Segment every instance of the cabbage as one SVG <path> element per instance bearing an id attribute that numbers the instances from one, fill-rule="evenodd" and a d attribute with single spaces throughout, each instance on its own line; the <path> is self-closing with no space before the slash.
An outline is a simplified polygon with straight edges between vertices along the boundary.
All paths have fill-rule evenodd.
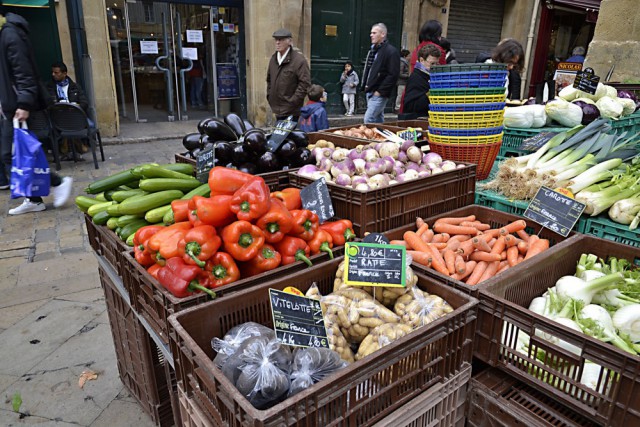
<path id="1" fill-rule="evenodd" d="M 606 85 L 603 85 L 606 91 L 606 96 L 613 98 L 617 98 L 617 89 L 614 87 Z"/>
<path id="2" fill-rule="evenodd" d="M 597 104 L 592 99 L 584 97 L 579 97 L 581 98 L 575 98 L 577 99 L 570 101 L 573 102 L 578 102 L 578 101 L 593 105 Z"/>
<path id="3" fill-rule="evenodd" d="M 523 128 L 527 129 L 532 127 L 533 123 L 533 116 L 532 112 L 529 112 L 528 109 L 523 106 L 519 107 L 509 107 L 505 109 L 504 116 L 504 125 L 508 127 L 517 128 Z"/>
<path id="4" fill-rule="evenodd" d="M 626 116 L 631 114 L 635 111 L 636 107 L 636 104 L 634 100 L 626 98 L 620 98 L 618 97 L 614 99 L 623 106 L 623 111 L 621 115 L 622 116 Z"/>
<path id="5" fill-rule="evenodd" d="M 577 98 L 580 91 L 572 86 L 573 85 L 568 85 L 561 90 L 558 95 L 561 98 L 567 101 L 571 101 L 576 98 Z"/>
<path id="6" fill-rule="evenodd" d="M 586 125 L 590 123 L 599 117 L 600 117 L 600 112 L 593 102 L 589 99 L 590 103 L 583 101 L 574 100 L 572 103 L 581 107 L 583 113 L 582 124 Z"/>
<path id="7" fill-rule="evenodd" d="M 619 118 L 623 111 L 623 106 L 617 100 L 607 96 L 606 96 L 599 99 L 596 103 L 596 105 L 600 111 L 602 117 L 611 118 L 615 119 Z"/>
<path id="8" fill-rule="evenodd" d="M 624 98 L 631 99 L 635 102 L 638 102 L 638 99 L 636 95 L 632 92 L 624 90 L 618 90 L 617 93 L 617 97 L 620 98 Z"/>
<path id="9" fill-rule="evenodd" d="M 560 98 L 558 98 L 547 103 L 545 107 L 545 111 L 548 117 L 567 127 L 573 127 L 581 124 L 583 114 L 582 110 L 579 106 L 566 101 Z"/>

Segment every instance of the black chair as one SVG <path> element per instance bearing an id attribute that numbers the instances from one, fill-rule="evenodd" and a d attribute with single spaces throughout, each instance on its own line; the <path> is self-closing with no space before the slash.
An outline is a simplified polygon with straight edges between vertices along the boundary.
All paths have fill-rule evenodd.
<path id="1" fill-rule="evenodd" d="M 102 143 L 99 131 L 97 128 L 90 127 L 85 113 L 82 108 L 77 105 L 68 103 L 58 103 L 49 107 L 48 111 L 53 131 L 53 136 L 54 154 L 61 142 L 64 138 L 75 139 L 88 140 L 90 145 L 95 168 L 99 169 L 96 153 L 96 144 L 99 145 L 102 161 L 105 161 Z M 74 144 L 69 144 L 75 162 L 76 156 Z"/>
<path id="2" fill-rule="evenodd" d="M 34 111 L 30 112 L 27 122 L 28 129 L 36 136 L 38 140 L 46 146 L 50 145 L 53 153 L 54 159 L 56 163 L 56 170 L 61 170 L 58 148 L 54 141 L 53 132 L 49 117 L 47 110 L 42 110 L 40 111 Z"/>

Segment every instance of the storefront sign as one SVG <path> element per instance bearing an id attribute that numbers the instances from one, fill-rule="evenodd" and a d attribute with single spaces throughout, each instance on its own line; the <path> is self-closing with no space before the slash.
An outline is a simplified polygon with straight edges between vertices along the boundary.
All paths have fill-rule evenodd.
<path id="1" fill-rule="evenodd" d="M 598 82 L 599 84 L 600 77 L 595 75 L 594 70 L 588 67 L 583 71 L 578 72 L 574 81 L 573 86 L 575 88 L 590 94 L 592 95 L 596 93 Z"/>
<path id="2" fill-rule="evenodd" d="M 310 210 L 318 215 L 320 223 L 323 223 L 332 218 L 335 214 L 328 188 L 324 176 L 304 188 L 300 191 L 300 195 L 303 209 Z"/>
<path id="3" fill-rule="evenodd" d="M 582 63 L 566 62 L 562 62 L 557 65 L 557 70 L 562 71 L 564 71 L 577 72 L 582 70 L 583 65 Z"/>
<path id="4" fill-rule="evenodd" d="M 320 347 L 329 348 L 322 309 L 319 301 L 309 298 L 269 288 L 269 293 L 275 333 L 278 340 L 283 344 L 301 347 Z"/>
<path id="5" fill-rule="evenodd" d="M 197 48 L 189 48 L 183 47 L 182 50 L 182 58 L 186 59 L 197 60 L 198 58 L 198 52 Z"/>
<path id="6" fill-rule="evenodd" d="M 406 287 L 406 248 L 399 245 L 392 245 L 355 242 L 345 243 L 345 264 L 344 281 L 346 285 L 365 286 Z"/>
<path id="7" fill-rule="evenodd" d="M 565 237 L 568 235 L 575 225 L 586 206 L 572 198 L 546 187 L 542 186 L 533 199 L 524 213 L 523 216 L 530 219 L 543 226 Z"/>
<path id="8" fill-rule="evenodd" d="M 192 43 L 202 43 L 203 41 L 203 34 L 202 30 L 186 30 L 186 34 L 187 42 Z"/>
<path id="9" fill-rule="evenodd" d="M 239 81 L 237 68 L 235 64 L 216 64 L 218 88 L 218 99 L 238 98 L 240 96 L 239 89 Z"/>
<path id="10" fill-rule="evenodd" d="M 158 54 L 158 42 L 156 41 L 140 41 L 140 53 L 143 54 Z"/>

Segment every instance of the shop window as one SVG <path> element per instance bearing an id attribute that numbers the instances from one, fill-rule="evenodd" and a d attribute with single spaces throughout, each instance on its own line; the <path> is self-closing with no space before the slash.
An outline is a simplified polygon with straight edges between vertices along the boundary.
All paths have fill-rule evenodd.
<path id="1" fill-rule="evenodd" d="M 143 4 L 144 20 L 145 23 L 153 23 L 155 22 L 155 18 L 154 5 L 152 2 L 144 2 Z"/>

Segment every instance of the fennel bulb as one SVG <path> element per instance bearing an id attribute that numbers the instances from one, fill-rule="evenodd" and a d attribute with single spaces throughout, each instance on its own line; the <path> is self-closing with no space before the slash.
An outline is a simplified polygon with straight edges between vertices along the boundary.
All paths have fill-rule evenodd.
<path id="1" fill-rule="evenodd" d="M 620 273 L 613 273 L 595 279 L 590 281 L 586 281 L 574 276 L 565 276 L 560 278 L 556 283 L 556 288 L 559 298 L 563 301 L 571 300 L 572 301 L 579 301 L 586 305 L 590 304 L 594 295 L 598 292 L 607 288 L 622 280 L 625 277 Z"/>
<path id="2" fill-rule="evenodd" d="M 632 197 L 616 201 L 609 210 L 608 214 L 611 220 L 621 224 L 627 225 L 631 224 L 635 217 L 640 211 L 640 192 Z"/>
<path id="3" fill-rule="evenodd" d="M 636 343 L 640 342 L 640 304 L 632 304 L 621 308 L 616 311 L 613 317 L 613 324 L 621 334 L 627 335 L 632 342 Z"/>
<path id="4" fill-rule="evenodd" d="M 637 354 L 635 350 L 617 334 L 611 317 L 606 309 L 598 305 L 592 304 L 587 304 L 580 312 L 578 316 L 579 320 L 578 322 L 584 333 L 598 339 L 606 342 L 610 342 L 617 347 L 632 354 Z"/>

